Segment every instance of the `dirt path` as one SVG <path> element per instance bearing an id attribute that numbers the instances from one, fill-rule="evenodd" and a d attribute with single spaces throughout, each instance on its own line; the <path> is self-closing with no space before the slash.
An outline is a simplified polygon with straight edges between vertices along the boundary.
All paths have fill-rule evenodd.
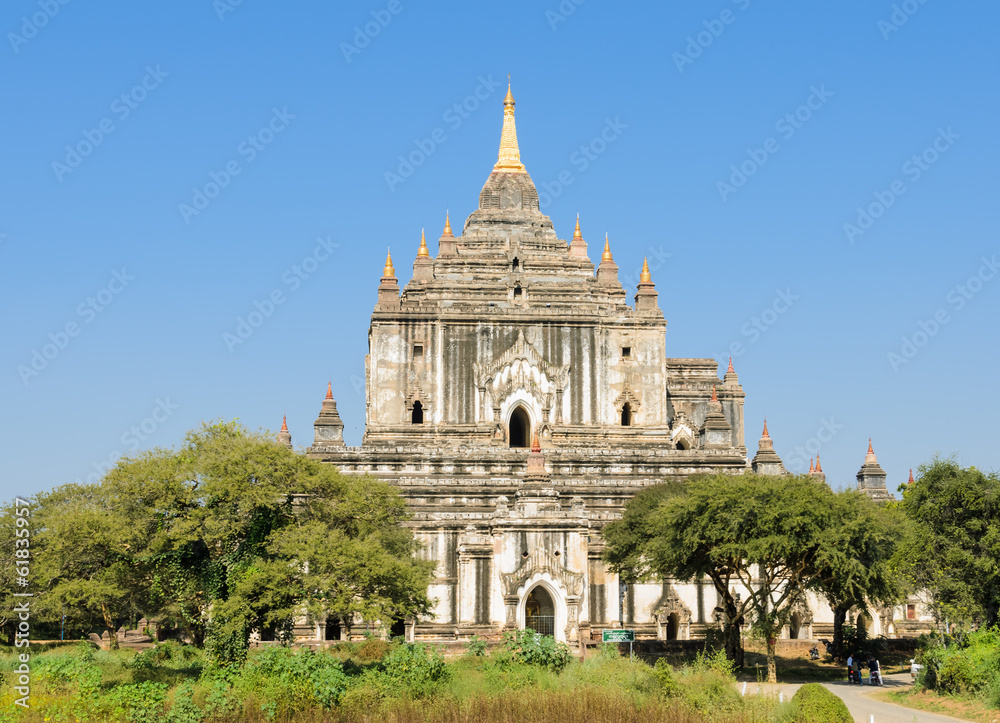
<path id="1" fill-rule="evenodd" d="M 945 715 L 918 710 L 871 698 L 871 694 L 879 691 L 905 689 L 911 685 L 910 673 L 884 675 L 885 686 L 881 688 L 877 687 L 850 685 L 845 682 L 828 682 L 822 684 L 843 700 L 857 723 L 870 723 L 872 715 L 875 723 L 953 723 L 964 720 Z M 780 684 L 776 686 L 765 686 L 765 692 L 771 694 L 782 693 L 786 701 L 797 691 L 801 684 Z M 752 693 L 754 686 L 750 685 L 747 691 L 748 695 Z"/>

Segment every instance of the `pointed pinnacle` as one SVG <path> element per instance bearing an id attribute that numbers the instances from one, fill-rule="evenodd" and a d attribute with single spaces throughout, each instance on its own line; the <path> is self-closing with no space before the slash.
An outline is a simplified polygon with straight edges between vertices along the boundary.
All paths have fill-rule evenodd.
<path id="1" fill-rule="evenodd" d="M 732 361 L 732 357 L 730 355 L 727 371 L 727 373 L 735 373 L 735 372 Z"/>
<path id="2" fill-rule="evenodd" d="M 288 431 L 287 423 L 286 419 L 286 415 L 283 415 L 283 420 L 281 428 L 281 432 L 287 433 Z"/>
<path id="3" fill-rule="evenodd" d="M 762 437 L 763 438 L 769 438 L 769 435 L 767 425 L 766 417 L 765 416 L 764 423 Z"/>
<path id="4" fill-rule="evenodd" d="M 822 472 L 822 470 L 820 462 L 820 457 L 817 453 L 816 460 L 815 472 L 820 473 Z"/>
<path id="5" fill-rule="evenodd" d="M 421 236 L 420 245 L 418 251 L 418 257 L 429 257 L 429 251 L 426 242 L 424 229 L 422 228 L 421 232 Z"/>
<path id="6" fill-rule="evenodd" d="M 333 399 L 332 390 L 332 381 L 328 381 L 328 387 L 325 398 L 328 400 L 332 400 Z"/>

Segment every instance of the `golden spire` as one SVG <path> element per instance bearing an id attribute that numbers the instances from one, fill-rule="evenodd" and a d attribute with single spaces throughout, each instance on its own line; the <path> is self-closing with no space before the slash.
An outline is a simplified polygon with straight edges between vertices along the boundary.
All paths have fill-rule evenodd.
<path id="1" fill-rule="evenodd" d="M 428 257 L 430 256 L 428 248 L 426 244 L 424 229 L 422 227 L 420 246 L 418 252 L 418 257 Z"/>
<path id="2" fill-rule="evenodd" d="M 442 235 L 448 237 L 452 237 L 453 235 L 452 229 L 450 225 L 450 215 L 448 211 L 446 211 L 446 221 Z"/>
<path id="3" fill-rule="evenodd" d="M 573 235 L 573 239 L 582 239 L 581 228 L 580 230 L 579 214 L 577 214 L 575 229 Z"/>
<path id="4" fill-rule="evenodd" d="M 606 232 L 606 237 L 604 250 L 602 254 L 602 261 L 613 261 L 612 255 L 610 249 L 608 236 Z"/>
<path id="5" fill-rule="evenodd" d="M 640 283 L 651 283 L 651 274 L 649 270 L 647 258 L 644 258 L 644 263 L 641 271 L 640 278 Z"/>
<path id="6" fill-rule="evenodd" d="M 391 253 L 387 249 L 387 256 L 384 268 L 383 277 L 386 278 L 395 278 L 394 268 L 391 257 Z"/>
<path id="7" fill-rule="evenodd" d="M 507 94 L 504 100 L 504 115 L 498 160 L 494 167 L 494 172 L 498 171 L 516 173 L 525 173 L 526 169 L 521 162 L 516 133 L 514 110 L 515 103 L 511 90 L 509 81 Z"/>

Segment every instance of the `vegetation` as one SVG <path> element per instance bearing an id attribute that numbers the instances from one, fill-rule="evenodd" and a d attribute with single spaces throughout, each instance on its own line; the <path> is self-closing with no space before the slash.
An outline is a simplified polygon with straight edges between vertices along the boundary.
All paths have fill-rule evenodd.
<path id="1" fill-rule="evenodd" d="M 853 723 L 853 717 L 842 700 L 819 683 L 809 683 L 801 687 L 795 694 L 792 699 L 790 708 L 782 719 L 789 723 Z"/>
<path id="2" fill-rule="evenodd" d="M 976 697 L 991 708 L 1000 709 L 1000 628 L 966 633 L 957 636 L 941 635 L 923 636 L 916 661 L 923 666 L 917 677 L 917 688 L 934 691 L 943 695 Z"/>
<path id="3" fill-rule="evenodd" d="M 294 618 L 309 613 L 316 621 L 331 616 L 349 623 L 357 617 L 388 627 L 397 620 L 429 612 L 427 590 L 432 563 L 417 559 L 413 534 L 400 524 L 407 516 L 403 500 L 391 486 L 364 477 L 346 476 L 232 423 L 217 423 L 188 434 L 179 451 L 157 450 L 121 460 L 98 485 L 67 485 L 31 499 L 31 586 L 34 597 L 32 623 L 36 639 L 41 631 L 57 629 L 63 612 L 71 635 L 101 630 L 108 634 L 112 650 L 118 646 L 114 631 L 145 616 L 205 647 L 218 665 L 239 664 L 245 659 L 252 631 L 274 630 L 278 639 L 288 636 Z M 12 505 L 0 512 L 4 546 L 14 546 Z M 4 554 L 0 577 L 11 577 L 12 554 Z M 13 621 L 8 620 L 2 632 L 13 643 Z M 2 593 L 9 598 L 15 587 L 9 585 Z M 4 609 L 14 609 L 10 598 Z"/>
<path id="4" fill-rule="evenodd" d="M 909 560 L 908 570 L 915 588 L 926 589 L 932 593 L 936 617 L 940 620 L 976 626 L 991 627 L 1000 623 L 1000 477 L 995 473 L 987 474 L 973 467 L 963 469 L 953 460 L 936 459 L 920 467 L 916 482 L 904 488 L 900 506 L 915 523 L 907 541 Z"/>
<path id="5" fill-rule="evenodd" d="M 204 721 L 354 721 L 378 719 L 389 721 L 480 721 L 487 723 L 545 717 L 555 723 L 574 721 L 726 721 L 741 722 L 769 721 L 782 711 L 773 698 L 738 695 L 731 665 L 723 653 L 702 656 L 678 669 L 661 662 L 654 666 L 620 657 L 615 646 L 607 646 L 584 662 L 561 662 L 545 651 L 559 650 L 554 641 L 531 633 L 511 636 L 489 656 L 465 655 L 446 663 L 435 649 L 419 644 L 386 643 L 380 640 L 338 644 L 327 650 L 294 650 L 280 645 L 251 650 L 244 666 L 215 666 L 202 649 L 168 642 L 137 654 L 130 651 L 96 651 L 88 644 L 61 646 L 37 655 L 30 710 L 14 707 L 10 672 L 16 664 L 13 654 L 0 655 L 4 683 L 0 691 L 0 720 L 36 721 L 115 720 L 134 722 L 200 723 Z"/>
<path id="6" fill-rule="evenodd" d="M 841 625 L 850 607 L 872 600 L 892 601 L 901 593 L 889 564 L 897 534 L 891 511 L 879 510 L 874 503 L 855 492 L 833 493 L 826 485 L 806 476 L 776 477 L 748 474 L 736 476 L 722 474 L 695 477 L 683 483 L 670 482 L 647 489 L 628 504 L 622 519 L 605 527 L 606 558 L 612 568 L 632 582 L 653 576 L 686 581 L 707 576 L 712 582 L 722 603 L 727 655 L 738 667 L 744 663 L 741 630 L 746 621 L 768 648 L 768 680 L 776 683 L 775 642 L 804 592 L 812 587 L 829 596 L 841 612 Z"/>

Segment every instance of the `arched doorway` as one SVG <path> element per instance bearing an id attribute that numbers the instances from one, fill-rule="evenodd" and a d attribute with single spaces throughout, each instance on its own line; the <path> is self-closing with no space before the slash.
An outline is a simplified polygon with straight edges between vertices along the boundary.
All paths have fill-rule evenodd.
<path id="1" fill-rule="evenodd" d="M 531 423 L 527 412 L 523 406 L 517 405 L 510 416 L 508 438 L 510 448 L 528 448 L 530 444 Z"/>
<path id="2" fill-rule="evenodd" d="M 679 616 L 675 611 L 674 613 L 670 613 L 667 619 L 666 632 L 666 640 L 677 640 L 679 636 L 679 627 L 680 621 Z"/>
<path id="3" fill-rule="evenodd" d="M 532 590 L 525 601 L 524 628 L 533 630 L 543 635 L 555 635 L 555 605 L 551 595 L 540 584 Z"/>
<path id="4" fill-rule="evenodd" d="M 802 623 L 801 616 L 796 612 L 791 615 L 789 622 L 789 639 L 799 639 Z"/>
<path id="5" fill-rule="evenodd" d="M 622 407 L 621 418 L 621 425 L 624 427 L 631 426 L 632 420 L 632 415 L 630 403 L 626 402 Z"/>
<path id="6" fill-rule="evenodd" d="M 331 615 L 326 618 L 324 639 L 328 641 L 337 641 L 341 640 L 342 634 L 341 619 Z"/>

